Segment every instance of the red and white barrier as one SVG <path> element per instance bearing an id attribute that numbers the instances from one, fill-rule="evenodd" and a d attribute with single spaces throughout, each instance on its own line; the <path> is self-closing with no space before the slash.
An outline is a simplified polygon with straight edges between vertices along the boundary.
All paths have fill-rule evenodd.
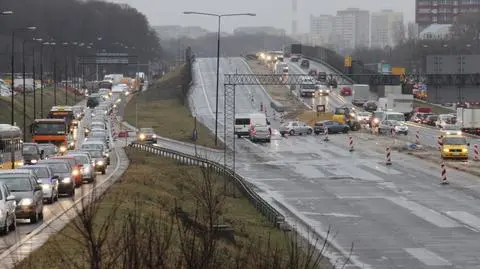
<path id="1" fill-rule="evenodd" d="M 386 165 L 392 165 L 391 156 L 391 152 L 390 147 L 387 147 L 386 150 Z"/>
<path id="2" fill-rule="evenodd" d="M 354 151 L 353 137 L 351 136 L 349 136 L 348 139 L 349 139 L 348 144 L 349 142 L 349 151 L 352 152 Z"/>
<path id="3" fill-rule="evenodd" d="M 419 145 L 420 143 L 420 137 L 419 130 L 417 130 L 416 133 L 416 144 Z"/>
<path id="4" fill-rule="evenodd" d="M 479 155 L 479 151 L 478 146 L 477 144 L 474 144 L 474 161 L 478 161 L 479 160 L 479 156 L 477 155 Z"/>
<path id="5" fill-rule="evenodd" d="M 449 184 L 448 179 L 447 181 L 446 167 L 443 161 L 441 164 L 441 183 L 442 185 L 446 185 Z"/>
<path id="6" fill-rule="evenodd" d="M 327 141 L 329 141 L 328 132 L 329 134 L 328 127 L 325 127 L 324 130 L 324 139 L 322 140 Z"/>

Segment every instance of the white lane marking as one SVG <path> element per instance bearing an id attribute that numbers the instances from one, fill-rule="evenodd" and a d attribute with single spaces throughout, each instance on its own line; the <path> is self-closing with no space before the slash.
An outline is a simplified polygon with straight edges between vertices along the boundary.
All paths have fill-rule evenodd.
<path id="1" fill-rule="evenodd" d="M 443 228 L 448 228 L 461 227 L 462 225 L 450 218 L 441 214 L 434 210 L 421 205 L 415 202 L 407 200 L 405 197 L 389 197 L 386 199 L 402 207 L 411 211 L 411 213 L 424 220 L 438 227 Z"/>
<path id="2" fill-rule="evenodd" d="M 209 110 L 212 116 L 214 113 L 212 109 L 211 105 L 206 92 L 203 76 L 201 70 L 200 65 L 201 64 L 197 63 L 197 70 L 200 78 L 200 82 L 203 94 L 207 103 Z"/>
<path id="3" fill-rule="evenodd" d="M 330 216 L 334 217 L 349 218 L 358 218 L 361 216 L 351 214 L 337 213 L 335 212 L 331 213 L 327 213 L 309 212 L 304 212 L 304 211 L 299 213 L 312 216 Z"/>
<path id="4" fill-rule="evenodd" d="M 470 226 L 476 230 L 480 230 L 480 218 L 477 217 L 467 212 L 461 211 L 450 211 L 446 212 L 446 214 L 451 217 L 469 226 Z"/>
<path id="5" fill-rule="evenodd" d="M 387 197 L 383 196 L 342 196 L 336 195 L 336 198 L 341 199 L 350 199 L 354 200 L 359 199 L 357 200 L 368 199 L 387 199 Z"/>
<path id="6" fill-rule="evenodd" d="M 447 260 L 428 250 L 424 248 L 404 248 L 405 251 L 423 263 L 427 266 L 451 266 L 452 264 Z"/>

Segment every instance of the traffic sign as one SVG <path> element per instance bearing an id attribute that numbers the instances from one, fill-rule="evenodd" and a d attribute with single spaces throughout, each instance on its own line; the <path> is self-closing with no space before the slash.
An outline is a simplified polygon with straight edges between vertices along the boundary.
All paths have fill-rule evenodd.
<path id="1" fill-rule="evenodd" d="M 344 66 L 347 67 L 352 67 L 352 57 L 350 56 L 346 56 L 344 60 Z"/>

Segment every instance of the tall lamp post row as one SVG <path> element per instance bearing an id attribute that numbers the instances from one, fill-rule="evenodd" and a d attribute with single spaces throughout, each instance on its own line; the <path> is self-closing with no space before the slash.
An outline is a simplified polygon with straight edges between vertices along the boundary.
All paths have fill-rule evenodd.
<path id="1" fill-rule="evenodd" d="M 185 11 L 184 14 L 191 15 L 201 15 L 206 16 L 217 17 L 218 19 L 217 45 L 217 50 L 216 81 L 216 97 L 215 108 L 216 106 L 215 113 L 215 146 L 218 142 L 218 117 L 219 95 L 219 76 L 220 54 L 220 47 L 221 25 L 221 17 L 248 16 L 257 16 L 253 13 L 239 13 L 219 14 L 209 13 L 189 11 Z"/>

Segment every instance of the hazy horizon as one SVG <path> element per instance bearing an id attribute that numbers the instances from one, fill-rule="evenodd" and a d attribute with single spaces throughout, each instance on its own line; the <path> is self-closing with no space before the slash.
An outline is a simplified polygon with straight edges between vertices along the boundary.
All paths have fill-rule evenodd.
<path id="1" fill-rule="evenodd" d="M 265 0 L 261 1 L 247 0 L 240 1 L 226 0 L 206 0 L 202 1 L 182 0 L 178 0 L 172 3 L 168 3 L 168 9 L 163 9 L 161 1 L 154 3 L 154 0 L 106 0 L 110 2 L 125 3 L 130 5 L 146 15 L 149 21 L 151 26 L 173 25 L 190 26 L 199 26 L 211 31 L 216 31 L 217 27 L 217 20 L 212 17 L 207 17 L 195 15 L 184 15 L 183 11 L 191 11 L 215 13 L 256 13 L 257 17 L 236 17 L 224 18 L 222 22 L 222 31 L 227 32 L 232 32 L 236 27 L 253 26 L 270 26 L 284 29 L 289 33 L 291 32 L 292 10 L 292 0 Z M 400 1 L 388 0 L 379 1 L 377 0 L 363 0 L 360 5 L 359 1 L 351 0 L 338 0 L 334 2 L 307 0 L 298 0 L 297 8 L 298 30 L 303 33 L 309 30 L 308 24 L 310 15 L 330 14 L 335 15 L 337 10 L 345 9 L 351 7 L 356 7 L 374 12 L 384 9 L 390 9 L 404 13 L 404 22 L 414 21 L 415 5 L 415 0 Z M 314 12 L 311 10 L 318 10 Z"/>

